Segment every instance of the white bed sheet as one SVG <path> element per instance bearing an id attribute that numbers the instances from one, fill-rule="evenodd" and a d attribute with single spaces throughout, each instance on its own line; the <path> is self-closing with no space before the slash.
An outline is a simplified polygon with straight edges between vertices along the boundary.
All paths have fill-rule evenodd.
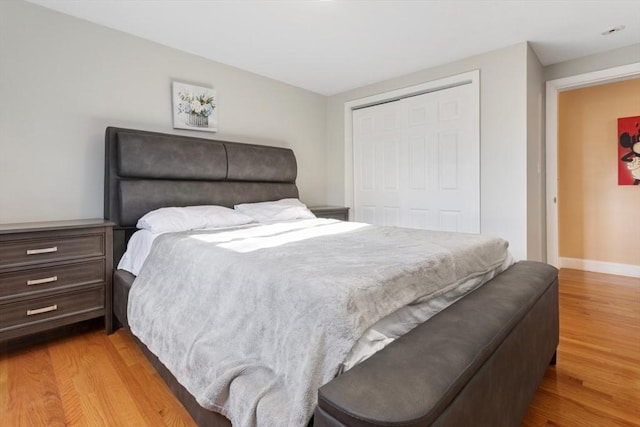
<path id="1" fill-rule="evenodd" d="M 147 230 L 137 230 L 131 237 L 127 245 L 127 249 L 120 260 L 117 267 L 119 269 L 127 271 L 136 276 L 138 276 L 141 268 L 149 254 L 154 240 L 162 234 L 155 234 Z"/>
<path id="2" fill-rule="evenodd" d="M 426 301 L 418 301 L 400 309 L 377 322 L 367 330 L 354 346 L 343 362 L 340 372 L 346 371 L 365 360 L 417 326 L 466 295 L 478 288 L 514 263 L 513 257 L 509 253 L 503 264 L 494 270 L 489 272 L 484 275 L 467 280 L 440 296 Z M 147 230 L 137 230 L 130 239 L 125 253 L 118 264 L 118 269 L 123 269 L 137 276 L 150 252 L 155 239 L 163 233 L 155 234 Z M 234 228 L 239 230 L 255 226 L 255 223 L 250 225 L 228 228 L 231 232 Z"/>

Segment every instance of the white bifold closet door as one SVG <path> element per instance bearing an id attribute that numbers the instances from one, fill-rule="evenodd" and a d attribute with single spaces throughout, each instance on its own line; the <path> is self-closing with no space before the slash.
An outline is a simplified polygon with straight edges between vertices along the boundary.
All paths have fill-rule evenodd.
<path id="1" fill-rule="evenodd" d="M 435 91 L 353 111 L 354 220 L 371 224 L 399 226 L 435 230 L 480 233 L 479 113 L 476 96 L 472 96 L 472 85 L 466 85 Z"/>

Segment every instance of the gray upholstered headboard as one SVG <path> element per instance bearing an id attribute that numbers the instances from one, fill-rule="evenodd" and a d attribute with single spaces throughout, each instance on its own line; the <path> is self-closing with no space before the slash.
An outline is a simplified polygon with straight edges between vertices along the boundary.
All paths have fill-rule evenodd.
<path id="1" fill-rule="evenodd" d="M 299 196 L 295 182 L 297 174 L 296 160 L 292 150 L 284 148 L 225 142 L 208 139 L 165 134 L 136 130 L 108 127 L 105 136 L 105 171 L 104 218 L 115 222 L 114 239 L 114 264 L 124 251 L 124 247 L 139 218 L 147 212 L 161 207 L 201 205 L 209 204 L 231 207 L 235 204 L 273 200 Z"/>

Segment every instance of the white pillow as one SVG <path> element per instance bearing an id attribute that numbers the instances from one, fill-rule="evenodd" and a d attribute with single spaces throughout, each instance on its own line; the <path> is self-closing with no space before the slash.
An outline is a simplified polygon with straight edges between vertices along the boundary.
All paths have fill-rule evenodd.
<path id="1" fill-rule="evenodd" d="M 299 219 L 311 219 L 316 217 L 305 205 L 297 199 L 293 198 L 289 198 L 276 201 L 265 202 L 249 203 L 235 205 L 235 210 L 252 218 L 259 222 L 280 221 Z"/>
<path id="2" fill-rule="evenodd" d="M 253 218 L 236 211 L 233 209 L 221 206 L 213 205 L 206 205 L 202 206 L 194 206 L 183 208 L 203 215 L 205 223 L 205 228 L 217 228 L 222 227 L 237 226 L 255 222 Z"/>
<path id="3" fill-rule="evenodd" d="M 254 221 L 251 217 L 244 215 L 229 208 L 211 205 L 211 206 L 171 207 L 157 209 L 149 212 L 139 219 L 136 228 L 148 230 L 155 234 L 167 232 L 175 232 L 206 228 L 213 228 L 233 226 L 247 224 Z"/>

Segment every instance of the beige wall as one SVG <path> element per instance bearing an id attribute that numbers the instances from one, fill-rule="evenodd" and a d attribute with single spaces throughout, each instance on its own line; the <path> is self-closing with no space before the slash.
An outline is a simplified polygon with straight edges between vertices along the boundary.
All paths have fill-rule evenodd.
<path id="1" fill-rule="evenodd" d="M 540 214 L 536 213 L 534 218 L 528 218 L 528 159 L 528 150 L 540 150 L 541 138 L 533 138 L 528 146 L 528 125 L 542 126 L 537 119 L 528 117 L 528 90 L 527 75 L 531 68 L 536 68 L 541 75 L 541 66 L 528 59 L 531 53 L 526 42 L 516 45 L 357 89 L 329 97 L 327 105 L 327 164 L 328 200 L 330 204 L 343 204 L 345 188 L 344 103 L 353 100 L 447 77 L 476 69 L 480 69 L 481 129 L 481 233 L 500 236 L 509 241 L 512 253 L 519 259 L 538 259 L 541 255 L 540 242 L 535 243 L 530 253 L 528 246 L 528 227 L 539 227 Z M 536 179 L 532 186 L 541 186 L 540 179 Z M 542 194 L 541 187 L 533 194 Z M 531 95 L 543 88 L 531 90 Z M 537 84 L 542 85 L 541 79 L 536 78 Z M 542 202 L 534 201 L 536 206 Z"/>
<path id="2" fill-rule="evenodd" d="M 0 223 L 94 217 L 103 216 L 103 168 L 105 127 L 111 125 L 209 138 L 285 146 L 294 149 L 298 160 L 298 182 L 302 200 L 310 204 L 326 203 L 325 128 L 326 97 L 247 72 L 84 21 L 26 2 L 0 0 Z M 216 87 L 219 104 L 219 132 L 215 134 L 173 130 L 170 92 L 172 80 Z"/>
<path id="3" fill-rule="evenodd" d="M 626 81 L 562 92 L 559 97 L 558 176 L 559 251 L 560 257 L 640 265 L 640 228 L 637 220 L 640 209 L 640 186 L 618 186 L 617 169 L 618 142 L 617 137 L 617 118 L 640 115 L 640 79 Z"/>

